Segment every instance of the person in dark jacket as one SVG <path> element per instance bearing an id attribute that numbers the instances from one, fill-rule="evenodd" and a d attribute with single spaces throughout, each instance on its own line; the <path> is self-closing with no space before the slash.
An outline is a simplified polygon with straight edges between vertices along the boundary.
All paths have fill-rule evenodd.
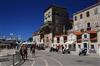
<path id="1" fill-rule="evenodd" d="M 32 57 L 35 56 L 35 47 L 37 46 L 33 45 L 31 47 Z"/>

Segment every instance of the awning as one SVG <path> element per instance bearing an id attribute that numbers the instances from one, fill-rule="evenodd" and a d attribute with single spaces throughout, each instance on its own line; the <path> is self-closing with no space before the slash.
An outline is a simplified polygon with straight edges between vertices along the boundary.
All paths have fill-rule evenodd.
<path id="1" fill-rule="evenodd" d="M 33 42 L 23 42 L 25 43 L 21 43 L 24 44 L 36 44 Z"/>
<path id="2" fill-rule="evenodd" d="M 92 34 L 96 34 L 98 32 L 94 31 L 87 31 L 87 33 Z"/>
<path id="3" fill-rule="evenodd" d="M 69 41 L 64 44 L 72 44 L 76 41 Z"/>
<path id="4" fill-rule="evenodd" d="M 82 35 L 84 33 L 80 32 L 74 32 L 75 35 Z"/>

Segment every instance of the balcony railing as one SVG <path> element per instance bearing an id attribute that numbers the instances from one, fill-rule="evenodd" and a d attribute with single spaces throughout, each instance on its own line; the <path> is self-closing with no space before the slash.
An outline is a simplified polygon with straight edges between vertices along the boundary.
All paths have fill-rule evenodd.
<path id="1" fill-rule="evenodd" d="M 88 27 L 87 30 L 90 31 L 91 29 L 91 27 Z"/>
<path id="2" fill-rule="evenodd" d="M 82 41 L 81 37 L 80 39 L 77 39 L 77 43 L 81 43 Z"/>
<path id="3" fill-rule="evenodd" d="M 93 37 L 95 38 L 90 38 L 90 41 L 93 42 L 97 42 L 97 37 Z"/>

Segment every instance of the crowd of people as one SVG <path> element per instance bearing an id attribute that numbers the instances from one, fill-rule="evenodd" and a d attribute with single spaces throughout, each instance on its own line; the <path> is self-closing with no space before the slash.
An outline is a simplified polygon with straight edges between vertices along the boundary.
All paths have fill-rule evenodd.
<path id="1" fill-rule="evenodd" d="M 25 61 L 27 59 L 28 53 L 28 48 L 30 48 L 30 52 L 32 55 L 32 57 L 35 57 L 35 51 L 36 49 L 40 50 L 41 49 L 40 46 L 36 46 L 36 44 L 31 44 L 33 45 L 28 46 L 24 44 L 23 43 L 20 47 L 19 54 L 20 52 L 21 58 L 21 59 Z M 61 52 L 63 54 L 68 53 L 66 54 L 70 54 L 71 53 L 70 49 L 67 48 L 67 45 L 63 46 L 64 45 L 53 45 L 52 48 L 51 46 L 49 51 L 52 52 L 57 52 L 57 53 Z M 79 52 L 79 56 L 83 54 L 86 55 L 87 51 L 87 49 L 83 49 Z M 43 48 L 43 50 L 44 50 L 44 49 Z"/>
<path id="2" fill-rule="evenodd" d="M 67 47 L 67 45 L 63 46 L 64 45 L 55 45 L 57 46 L 53 45 L 50 49 L 50 52 L 61 52 L 63 54 L 67 53 L 70 54 L 70 51 Z"/>
<path id="3" fill-rule="evenodd" d="M 71 52 L 71 51 L 67 46 L 67 45 L 62 46 L 64 45 L 53 45 L 50 49 L 49 51 L 52 52 L 57 52 L 57 53 L 61 52 L 63 54 L 70 54 Z M 79 56 L 84 55 L 84 57 L 87 53 L 87 48 L 80 48 L 79 52 Z"/>

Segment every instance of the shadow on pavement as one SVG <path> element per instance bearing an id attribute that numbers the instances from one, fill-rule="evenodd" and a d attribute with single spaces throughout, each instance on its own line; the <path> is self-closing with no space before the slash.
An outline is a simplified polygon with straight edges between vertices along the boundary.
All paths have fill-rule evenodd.
<path id="1" fill-rule="evenodd" d="M 16 65 L 14 66 L 20 66 L 26 61 L 22 61 Z"/>

